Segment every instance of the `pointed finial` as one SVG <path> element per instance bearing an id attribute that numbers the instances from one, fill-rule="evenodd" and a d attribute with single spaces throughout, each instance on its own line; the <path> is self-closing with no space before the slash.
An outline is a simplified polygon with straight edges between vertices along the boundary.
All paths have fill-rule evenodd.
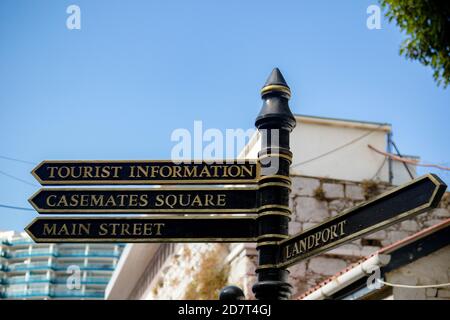
<path id="1" fill-rule="evenodd" d="M 259 114 L 257 117 L 255 124 L 258 129 L 263 129 L 267 128 L 274 129 L 284 129 L 290 131 L 292 131 L 296 124 L 295 118 L 290 110 L 288 102 L 291 96 L 291 91 L 279 69 L 278 68 L 274 68 L 261 91 L 262 101 L 263 99 L 263 105 Z"/>
<path id="2" fill-rule="evenodd" d="M 288 99 L 290 99 L 291 95 L 291 93 L 290 89 L 285 80 L 282 74 L 278 68 L 274 68 L 271 73 L 265 84 L 261 90 L 261 95 L 263 98 L 266 94 L 273 93 L 278 93 L 287 98 Z"/>

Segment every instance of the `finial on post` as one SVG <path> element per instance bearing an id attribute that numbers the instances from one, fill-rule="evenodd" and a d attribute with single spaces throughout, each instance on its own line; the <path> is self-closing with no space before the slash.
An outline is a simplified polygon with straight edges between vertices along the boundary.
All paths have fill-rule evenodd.
<path id="1" fill-rule="evenodd" d="M 292 131 L 296 124 L 295 118 L 290 110 L 288 102 L 291 96 L 291 91 L 282 74 L 278 68 L 274 68 L 271 73 L 265 84 L 261 90 L 261 96 L 264 101 L 262 108 L 256 120 L 255 124 L 258 129 L 271 128 L 287 129 L 287 130 Z"/>
<path id="2" fill-rule="evenodd" d="M 266 94 L 278 92 L 280 94 L 284 95 L 288 100 L 291 96 L 291 92 L 290 89 L 285 80 L 282 74 L 278 68 L 274 68 L 271 73 L 265 84 L 261 90 L 261 95 L 263 98 Z"/>

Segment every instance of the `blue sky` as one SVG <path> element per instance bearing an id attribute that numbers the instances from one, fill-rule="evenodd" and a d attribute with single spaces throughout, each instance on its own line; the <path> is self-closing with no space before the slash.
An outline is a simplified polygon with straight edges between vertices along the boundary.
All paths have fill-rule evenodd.
<path id="1" fill-rule="evenodd" d="M 294 113 L 361 120 L 388 122 L 393 125 L 395 141 L 403 153 L 420 155 L 424 161 L 449 165 L 448 124 L 450 113 L 450 91 L 436 86 L 432 78 L 432 70 L 399 56 L 398 51 L 403 35 L 383 18 L 381 30 L 370 30 L 366 27 L 367 7 L 377 1 L 223 1 L 166 1 L 2 0 L 0 9 L 0 156 L 21 159 L 34 163 L 47 159 L 162 159 L 170 157 L 171 146 L 170 135 L 175 128 L 192 129 L 194 120 L 202 120 L 205 128 L 251 128 L 261 105 L 259 90 L 273 67 L 278 66 L 282 71 L 293 92 L 291 107 Z M 0 204 L 28 207 L 27 198 L 39 188 L 30 173 L 33 165 L 0 158 L 0 171 L 22 179 L 36 187 L 0 174 Z M 30 212 L 0 208 L 0 229 L 22 229 L 37 214 Z M 81 9 L 81 30 L 67 30 L 66 25 L 66 7 L 76 3 Z M 435 171 L 450 183 L 449 173 Z"/>

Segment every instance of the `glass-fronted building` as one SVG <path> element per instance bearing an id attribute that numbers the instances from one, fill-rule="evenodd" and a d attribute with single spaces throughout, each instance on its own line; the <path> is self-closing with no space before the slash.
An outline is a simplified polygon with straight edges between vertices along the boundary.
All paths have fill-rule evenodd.
<path id="1" fill-rule="evenodd" d="M 124 244 L 87 244 L 83 243 L 63 244 L 36 244 L 24 233 L 9 232 L 0 232 L 0 299 L 104 299 L 105 289 L 120 257 Z"/>

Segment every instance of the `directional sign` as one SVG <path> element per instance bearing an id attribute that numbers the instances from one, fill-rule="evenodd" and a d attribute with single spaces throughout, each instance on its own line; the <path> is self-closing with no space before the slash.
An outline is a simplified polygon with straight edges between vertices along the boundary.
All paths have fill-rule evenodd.
<path id="1" fill-rule="evenodd" d="M 285 240 L 280 241 L 278 263 L 277 267 L 287 267 L 299 261 L 330 249 L 346 242 L 351 241 L 364 235 L 376 231 L 437 206 L 446 189 L 446 185 L 435 175 L 430 174 L 421 177 L 405 185 L 401 186 L 381 195 L 375 199 L 345 211 L 340 215 L 330 219 L 317 226 L 300 233 Z"/>
<path id="2" fill-rule="evenodd" d="M 221 163 L 209 161 L 197 161 L 178 163 L 168 160 L 144 161 L 43 161 L 31 172 L 41 185 L 87 185 L 91 184 L 104 185 L 126 184 L 130 185 L 143 184 L 199 184 L 256 183 L 260 175 L 260 165 L 254 161 L 225 160 Z"/>
<path id="3" fill-rule="evenodd" d="M 249 217 L 228 217 L 224 218 L 195 216 L 183 217 L 155 217 L 113 218 L 109 217 L 97 218 L 37 218 L 28 225 L 25 230 L 35 242 L 164 242 L 256 242 L 256 219 Z"/>
<path id="4" fill-rule="evenodd" d="M 29 199 L 32 206 L 40 213 L 66 214 L 77 213 L 179 213 L 195 212 L 200 213 L 219 213 L 232 212 L 239 213 L 256 212 L 258 204 L 258 186 L 246 187 L 184 188 L 129 188 L 125 189 L 111 188 L 89 188 L 85 189 L 75 188 L 45 188 L 40 190 Z"/>

